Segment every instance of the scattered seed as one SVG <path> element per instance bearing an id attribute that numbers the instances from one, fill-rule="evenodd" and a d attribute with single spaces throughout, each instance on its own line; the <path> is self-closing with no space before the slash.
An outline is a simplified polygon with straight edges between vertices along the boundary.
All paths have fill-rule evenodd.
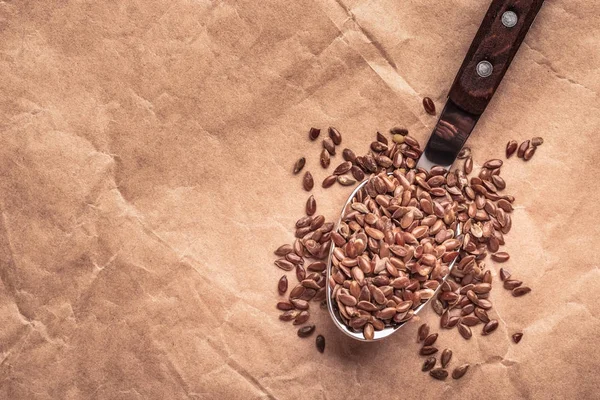
<path id="1" fill-rule="evenodd" d="M 518 280 L 512 279 L 506 279 L 503 285 L 505 289 L 509 290 L 513 290 L 521 286 L 523 282 Z"/>
<path id="2" fill-rule="evenodd" d="M 444 380 L 448 377 L 448 373 L 445 369 L 441 368 L 435 368 L 430 371 L 430 375 L 434 378 L 438 380 Z"/>
<path id="3" fill-rule="evenodd" d="M 333 174 L 336 175 L 342 175 L 351 170 L 352 164 L 350 161 L 345 161 L 337 166 L 334 171 Z"/>
<path id="4" fill-rule="evenodd" d="M 337 180 L 342 186 L 351 186 L 355 184 L 356 182 L 356 181 L 346 176 L 339 176 L 338 175 Z"/>
<path id="5" fill-rule="evenodd" d="M 342 137 L 340 133 L 337 129 L 333 127 L 329 127 L 328 133 L 332 141 L 335 145 L 340 145 L 342 140 Z M 332 155 L 334 154 L 333 152 Z"/>
<path id="6" fill-rule="evenodd" d="M 470 339 L 472 335 L 471 329 L 467 326 L 461 323 L 459 323 L 458 326 L 458 330 L 462 337 L 466 339 Z"/>
<path id="7" fill-rule="evenodd" d="M 423 341 L 428 337 L 430 329 L 428 324 L 424 323 L 418 329 L 418 342 L 422 342 Z"/>
<path id="8" fill-rule="evenodd" d="M 531 145 L 535 147 L 542 145 L 544 142 L 543 138 L 541 137 L 534 137 L 531 141 Z"/>
<path id="9" fill-rule="evenodd" d="M 276 266 L 285 271 L 290 271 L 295 268 L 294 264 L 289 261 L 285 259 L 279 259 L 274 262 L 274 263 Z"/>
<path id="10" fill-rule="evenodd" d="M 448 349 L 444 349 L 441 356 L 441 362 L 442 368 L 446 368 L 452 357 L 452 351 Z"/>
<path id="11" fill-rule="evenodd" d="M 486 162 L 485 162 L 483 166 L 486 168 L 493 170 L 494 169 L 499 168 L 503 165 L 503 161 L 499 159 L 493 159 Z"/>
<path id="12" fill-rule="evenodd" d="M 513 342 L 514 341 L 517 345 L 520 342 L 523 336 L 523 333 L 519 332 L 512 335 Z"/>
<path id="13" fill-rule="evenodd" d="M 301 311 L 298 315 L 294 320 L 293 325 L 300 325 L 304 323 L 309 319 L 310 315 L 311 314 L 307 311 Z"/>
<path id="14" fill-rule="evenodd" d="M 296 310 L 290 310 L 286 311 L 279 316 L 279 319 L 283 321 L 290 321 L 296 318 L 300 313 L 300 311 Z"/>
<path id="15" fill-rule="evenodd" d="M 304 168 L 306 161 L 307 160 L 303 157 L 299 158 L 294 165 L 293 173 L 296 174 L 297 174 Z"/>
<path id="16" fill-rule="evenodd" d="M 506 157 L 507 159 L 511 157 L 516 151 L 518 146 L 518 144 L 515 140 L 511 140 L 507 143 L 506 148 Z"/>
<path id="17" fill-rule="evenodd" d="M 329 152 L 325 149 L 324 148 L 321 152 L 320 157 L 320 163 L 323 168 L 326 169 L 329 167 L 331 161 Z"/>
<path id="18" fill-rule="evenodd" d="M 524 154 L 524 157 L 523 157 L 525 161 L 529 161 L 533 156 L 535 154 L 536 148 L 537 147 L 532 146 L 527 149 Z"/>
<path id="19" fill-rule="evenodd" d="M 316 338 L 316 345 L 317 349 L 320 353 L 324 353 L 325 347 L 325 339 L 322 335 L 318 335 Z"/>
<path id="20" fill-rule="evenodd" d="M 330 175 L 323 180 L 322 185 L 323 188 L 328 188 L 332 186 L 337 180 L 338 177 L 334 175 Z"/>
<path id="21" fill-rule="evenodd" d="M 490 320 L 487 313 L 484 309 L 477 307 L 474 311 L 475 316 L 476 316 L 484 323 L 488 323 Z"/>
<path id="22" fill-rule="evenodd" d="M 335 145 L 332 139 L 330 138 L 325 138 L 324 140 L 323 138 L 322 144 L 323 148 L 328 151 L 330 155 L 335 155 L 336 153 L 335 149 Z"/>
<path id="23" fill-rule="evenodd" d="M 531 292 L 531 288 L 530 288 L 526 286 L 520 286 L 512 290 L 512 293 L 514 297 L 519 297 Z"/>
<path id="24" fill-rule="evenodd" d="M 307 191 L 311 191 L 314 186 L 314 181 L 312 175 L 309 171 L 306 171 L 304 176 L 303 179 L 303 188 Z"/>
<path id="25" fill-rule="evenodd" d="M 472 172 L 473 166 L 473 161 L 471 156 L 470 156 L 468 157 L 467 157 L 465 162 L 464 165 L 464 170 L 465 174 L 469 174 Z"/>
<path id="26" fill-rule="evenodd" d="M 482 334 L 485 335 L 487 335 L 491 333 L 497 329 L 499 324 L 497 320 L 493 319 L 495 320 L 491 320 L 484 326 Z"/>
<path id="27" fill-rule="evenodd" d="M 274 251 L 275 255 L 282 257 L 292 252 L 293 251 L 293 247 L 292 246 L 288 244 L 284 244 Z"/>
<path id="28" fill-rule="evenodd" d="M 431 115 L 436 115 L 436 108 L 434 103 L 431 98 L 427 97 L 426 96 L 423 100 L 423 106 L 426 112 Z"/>
<path id="29" fill-rule="evenodd" d="M 460 366 L 455 368 L 452 373 L 452 378 L 455 379 L 459 379 L 463 377 L 466 373 L 469 368 L 470 365 L 468 364 L 464 364 Z"/>
<path id="30" fill-rule="evenodd" d="M 506 252 L 499 252 L 492 254 L 491 258 L 495 261 L 498 262 L 502 263 L 508 261 L 510 257 L 510 255 Z"/>
<path id="31" fill-rule="evenodd" d="M 392 135 L 398 135 L 405 136 L 408 134 L 408 130 L 405 128 L 399 127 L 395 127 L 389 130 Z"/>
<path id="32" fill-rule="evenodd" d="M 308 325 L 298 329 L 297 334 L 299 337 L 304 338 L 311 336 L 312 334 L 315 330 L 315 325 Z"/>
<path id="33" fill-rule="evenodd" d="M 527 140 L 523 142 L 522 142 L 518 148 L 517 153 L 517 157 L 522 158 L 523 158 L 526 151 L 529 148 L 530 142 L 531 141 Z"/>
<path id="34" fill-rule="evenodd" d="M 510 278 L 511 274 L 510 271 L 507 270 L 503 268 L 501 268 L 500 271 L 500 278 L 503 282 L 504 281 Z"/>
<path id="35" fill-rule="evenodd" d="M 434 368 L 434 367 L 436 363 L 436 358 L 434 357 L 428 357 L 424 362 L 422 367 L 422 371 L 425 372 L 429 371 Z"/>
<path id="36" fill-rule="evenodd" d="M 424 346 L 432 346 L 436 341 L 438 337 L 438 333 L 434 333 L 429 335 L 425 338 L 423 345 L 424 343 Z"/>
<path id="37" fill-rule="evenodd" d="M 439 351 L 438 350 L 436 347 L 432 346 L 423 346 L 420 351 L 420 354 L 423 355 L 431 355 Z"/>
<path id="38" fill-rule="evenodd" d="M 309 131 L 309 139 L 312 141 L 316 140 L 319 137 L 321 130 L 316 128 L 311 128 Z"/>
<path id="39" fill-rule="evenodd" d="M 285 275 L 283 275 L 280 279 L 278 283 L 278 288 L 279 294 L 283 294 L 287 291 L 288 287 L 288 283 L 287 276 Z"/>
<path id="40" fill-rule="evenodd" d="M 342 153 L 342 156 L 345 161 L 350 161 L 348 162 L 354 163 L 357 157 L 356 155 L 351 149 L 345 148 Z"/>
<path id="41" fill-rule="evenodd" d="M 314 215 L 315 214 L 317 205 L 316 206 L 316 201 L 313 195 L 311 195 L 307 200 L 305 210 L 307 215 L 310 216 Z"/>
<path id="42" fill-rule="evenodd" d="M 365 177 L 365 175 L 361 168 L 357 166 L 352 166 L 351 169 L 352 176 L 358 181 L 362 181 Z"/>

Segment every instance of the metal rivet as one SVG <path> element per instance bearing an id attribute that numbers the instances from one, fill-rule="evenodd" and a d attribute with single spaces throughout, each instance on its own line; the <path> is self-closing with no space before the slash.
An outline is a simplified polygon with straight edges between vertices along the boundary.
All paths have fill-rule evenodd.
<path id="1" fill-rule="evenodd" d="M 477 64 L 476 68 L 477 74 L 481 77 L 488 77 L 492 74 L 493 70 L 493 67 L 491 63 L 487 61 L 482 61 Z"/>
<path id="2" fill-rule="evenodd" d="M 518 21 L 518 17 L 516 13 L 512 11 L 507 11 L 503 13 L 502 18 L 502 23 L 505 27 L 510 28 L 514 27 L 517 23 Z"/>

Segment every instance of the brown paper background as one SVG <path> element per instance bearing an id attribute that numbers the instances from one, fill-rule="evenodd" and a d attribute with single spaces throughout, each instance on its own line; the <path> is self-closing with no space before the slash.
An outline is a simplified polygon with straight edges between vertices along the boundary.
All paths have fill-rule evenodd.
<path id="1" fill-rule="evenodd" d="M 311 318 L 328 340 L 325 354 L 316 353 L 313 339 L 299 340 L 292 326 L 278 321 L 276 283 L 282 272 L 273 266 L 272 250 L 293 238 L 293 223 L 302 215 L 306 194 L 290 170 L 295 159 L 304 155 L 319 184 L 326 174 L 317 164 L 320 144 L 307 142 L 308 127 L 336 126 L 343 134 L 343 144 L 363 153 L 377 131 L 405 125 L 423 144 L 437 120 L 422 112 L 421 97 L 429 95 L 441 110 L 448 90 L 489 3 L 481 0 L 374 0 L 214 1 L 200 0 L 93 2 L 89 1 L 0 1 L 0 129 L 0 399 L 259 399 L 474 398 L 599 399 L 600 272 L 598 268 L 598 165 L 600 121 L 600 3 L 587 0 L 547 0 L 488 110 L 469 140 L 478 165 L 488 158 L 502 156 L 506 141 L 542 135 L 546 141 L 529 164 L 512 158 L 502 170 L 510 191 L 518 199 L 506 250 L 513 256 L 506 267 L 534 288 L 528 296 L 516 300 L 499 286 L 491 294 L 502 326 L 492 336 L 462 340 L 456 331 L 442 331 L 438 344 L 454 350 L 453 366 L 466 361 L 474 365 L 462 381 L 435 382 L 420 371 L 414 324 L 381 343 L 362 344 L 344 337 L 318 307 Z M 314 188 L 320 212 L 333 219 L 350 190 L 338 187 L 326 190 Z M 436 326 L 437 317 L 428 309 L 420 318 Z M 509 336 L 520 329 L 526 334 L 518 346 Z"/>

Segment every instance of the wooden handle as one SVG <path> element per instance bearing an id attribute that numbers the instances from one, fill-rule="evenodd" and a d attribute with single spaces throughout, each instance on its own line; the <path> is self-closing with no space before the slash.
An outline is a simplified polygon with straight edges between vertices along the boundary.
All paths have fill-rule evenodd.
<path id="1" fill-rule="evenodd" d="M 476 115 L 481 115 L 487 106 L 501 81 L 542 5 L 545 0 L 493 0 L 464 60 L 450 91 L 449 98 L 462 109 Z M 490 76 L 485 76 L 489 71 L 490 63 L 493 69 Z M 515 21 L 516 13 L 516 24 L 512 25 Z"/>

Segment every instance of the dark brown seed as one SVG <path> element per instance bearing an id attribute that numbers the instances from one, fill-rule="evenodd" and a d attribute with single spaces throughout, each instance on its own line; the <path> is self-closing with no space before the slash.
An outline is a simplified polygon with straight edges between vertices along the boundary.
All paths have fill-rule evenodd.
<path id="1" fill-rule="evenodd" d="M 467 326 L 461 323 L 459 323 L 458 326 L 458 330 L 462 337 L 466 339 L 470 339 L 472 335 L 471 329 Z"/>
<path id="2" fill-rule="evenodd" d="M 463 377 L 466 373 L 470 365 L 468 364 L 464 364 L 454 369 L 452 373 L 452 378 L 455 379 L 459 379 Z"/>
<path id="3" fill-rule="evenodd" d="M 293 173 L 296 174 L 297 174 L 304 168 L 306 161 L 307 160 L 303 157 L 299 159 L 298 159 L 294 165 Z"/>
<path id="4" fill-rule="evenodd" d="M 448 377 L 448 373 L 445 369 L 441 368 L 436 368 L 430 371 L 430 375 L 434 378 L 438 380 L 444 380 Z"/>
<path id="5" fill-rule="evenodd" d="M 376 152 L 382 152 L 387 150 L 388 148 L 388 146 L 380 142 L 376 141 L 373 141 L 370 146 L 373 151 Z"/>
<path id="6" fill-rule="evenodd" d="M 291 303 L 287 302 L 283 301 L 285 302 L 278 302 L 276 308 L 283 311 L 286 311 L 294 309 L 293 305 Z"/>
<path id="7" fill-rule="evenodd" d="M 504 288 L 508 290 L 512 290 L 521 286 L 522 285 L 522 281 L 517 280 L 513 279 L 506 279 L 503 284 Z"/>
<path id="8" fill-rule="evenodd" d="M 523 157 L 525 161 L 529 161 L 533 156 L 535 154 L 536 148 L 536 147 L 531 146 L 533 147 L 529 147 L 525 152 Z"/>
<path id="9" fill-rule="evenodd" d="M 280 279 L 278 283 L 278 290 L 280 294 L 283 294 L 287 291 L 288 287 L 288 283 L 287 276 L 283 275 Z"/>
<path id="10" fill-rule="evenodd" d="M 356 181 L 346 176 L 339 176 L 338 175 L 337 180 L 342 186 L 351 186 L 355 184 L 356 182 Z"/>
<path id="11" fill-rule="evenodd" d="M 311 314 L 307 311 L 301 311 L 295 319 L 293 323 L 295 325 L 299 325 L 304 323 L 309 319 L 310 315 Z"/>
<path id="12" fill-rule="evenodd" d="M 443 305 L 441 301 L 437 299 L 433 299 L 431 305 L 432 303 L 432 307 L 436 313 L 437 314 L 441 316 L 444 311 L 444 309 Z"/>
<path id="13" fill-rule="evenodd" d="M 322 227 L 325 222 L 325 218 L 323 215 L 319 215 L 315 217 L 314 217 L 311 223 L 310 227 L 311 231 L 314 231 Z"/>
<path id="14" fill-rule="evenodd" d="M 290 299 L 290 301 L 294 306 L 296 309 L 301 310 L 307 310 L 309 307 L 309 305 L 307 301 L 306 300 L 298 299 Z"/>
<path id="15" fill-rule="evenodd" d="M 531 141 L 531 145 L 535 147 L 542 145 L 544 141 L 542 137 L 534 137 Z"/>
<path id="16" fill-rule="evenodd" d="M 310 216 L 314 215 L 317 206 L 316 201 L 313 195 L 311 195 L 307 200 L 305 210 L 307 215 Z"/>
<path id="17" fill-rule="evenodd" d="M 399 127 L 395 127 L 389 130 L 392 135 L 400 135 L 405 136 L 408 134 L 408 130 L 405 128 Z"/>
<path id="18" fill-rule="evenodd" d="M 387 138 L 382 134 L 378 131 L 377 132 L 376 137 L 378 141 L 382 143 L 387 145 L 389 143 Z"/>
<path id="19" fill-rule="evenodd" d="M 279 319 L 283 321 L 290 321 L 296 318 L 300 313 L 298 310 L 289 310 L 287 311 L 286 311 L 279 316 Z"/>
<path id="20" fill-rule="evenodd" d="M 439 350 L 435 347 L 431 346 L 423 346 L 420 351 L 420 354 L 423 355 L 431 355 L 437 352 Z"/>
<path id="21" fill-rule="evenodd" d="M 512 338 L 515 343 L 518 344 L 521 340 L 524 334 L 519 332 L 512 335 Z"/>
<path id="22" fill-rule="evenodd" d="M 449 349 L 444 349 L 441 355 L 441 359 L 440 357 L 442 368 L 446 368 L 452 357 L 452 351 Z"/>
<path id="23" fill-rule="evenodd" d="M 316 128 L 311 128 L 309 132 L 309 139 L 312 141 L 316 140 L 319 137 L 321 130 Z"/>
<path id="24" fill-rule="evenodd" d="M 515 152 L 517 150 L 518 144 L 515 140 L 511 140 L 507 143 L 506 148 L 506 157 L 507 159 L 511 157 Z"/>
<path id="25" fill-rule="evenodd" d="M 325 349 L 325 339 L 322 335 L 318 335 L 316 338 L 316 344 L 317 350 L 321 353 L 323 353 Z"/>
<path id="26" fill-rule="evenodd" d="M 497 329 L 499 324 L 497 320 L 490 320 L 484 327 L 482 333 L 483 335 L 487 335 L 491 333 Z"/>
<path id="27" fill-rule="evenodd" d="M 435 115 L 436 113 L 436 108 L 434 103 L 431 98 L 427 97 L 426 96 L 423 100 L 423 106 L 426 112 L 431 115 Z"/>
<path id="28" fill-rule="evenodd" d="M 474 313 L 482 322 L 487 323 L 490 321 L 490 320 L 487 313 L 484 309 L 477 307 L 476 309 L 475 307 Z"/>
<path id="29" fill-rule="evenodd" d="M 345 161 L 349 161 L 353 163 L 354 163 L 357 157 L 356 155 L 351 149 L 345 148 L 342 153 L 342 156 Z"/>
<path id="30" fill-rule="evenodd" d="M 298 281 L 301 282 L 305 279 L 306 275 L 306 273 L 305 268 L 301 265 L 296 265 L 296 276 Z"/>
<path id="31" fill-rule="evenodd" d="M 306 191 L 311 191 L 314 186 L 314 181 L 312 175 L 309 171 L 307 171 L 304 176 L 303 179 L 303 186 Z"/>
<path id="32" fill-rule="evenodd" d="M 342 141 L 342 137 L 340 133 L 337 129 L 333 127 L 329 127 L 329 128 L 328 132 L 331 139 L 335 145 L 340 145 Z"/>
<path id="33" fill-rule="evenodd" d="M 530 142 L 531 141 L 527 140 L 523 142 L 522 142 L 518 148 L 517 152 L 517 156 L 520 158 L 523 158 L 526 151 L 529 147 Z"/>
<path id="34" fill-rule="evenodd" d="M 472 157 L 468 156 L 464 164 L 464 171 L 467 175 L 471 173 L 473 168 L 473 162 Z"/>
<path id="35" fill-rule="evenodd" d="M 512 293 L 514 297 L 519 297 L 531 292 L 531 288 L 530 288 L 526 286 L 521 286 L 512 290 Z"/>
<path id="36" fill-rule="evenodd" d="M 505 189 L 506 185 L 504 179 L 497 175 L 492 175 L 492 182 L 496 187 L 498 190 L 502 190 Z"/>
<path id="37" fill-rule="evenodd" d="M 429 346 L 433 345 L 436 341 L 438 337 L 438 333 L 434 333 L 427 336 L 424 341 L 424 346 Z"/>
<path id="38" fill-rule="evenodd" d="M 365 177 L 365 175 L 361 168 L 357 166 L 352 166 L 351 169 L 352 176 L 358 181 L 362 181 Z"/>
<path id="39" fill-rule="evenodd" d="M 330 155 L 335 155 L 336 153 L 335 149 L 335 145 L 331 138 L 326 138 L 322 140 L 322 147 L 328 151 Z"/>
<path id="40" fill-rule="evenodd" d="M 330 156 L 329 152 L 325 149 L 323 149 L 320 155 L 320 163 L 322 167 L 326 169 L 329 167 L 330 163 Z"/>
<path id="41" fill-rule="evenodd" d="M 430 329 L 428 324 L 424 323 L 418 329 L 418 342 L 420 342 L 424 340 L 428 337 Z"/>
<path id="42" fill-rule="evenodd" d="M 287 260 L 283 259 L 279 259 L 274 262 L 274 263 L 276 266 L 285 271 L 291 271 L 295 267 L 293 263 L 292 263 Z"/>
<path id="43" fill-rule="evenodd" d="M 422 369 L 423 372 L 430 371 L 435 366 L 436 362 L 436 358 L 434 357 L 428 357 L 423 364 Z"/>
<path id="44" fill-rule="evenodd" d="M 337 176 L 333 175 L 330 175 L 323 180 L 322 185 L 323 188 L 328 188 L 332 186 L 337 180 Z"/>
<path id="45" fill-rule="evenodd" d="M 498 168 L 500 168 L 503 164 L 502 160 L 498 159 L 493 159 L 485 162 L 483 166 L 491 170 Z"/>
<path id="46" fill-rule="evenodd" d="M 297 334 L 299 337 L 304 338 L 311 336 L 312 334 L 315 330 L 315 325 L 308 325 L 298 329 Z"/>
<path id="47" fill-rule="evenodd" d="M 275 255 L 282 257 L 292 252 L 293 251 L 293 247 L 292 246 L 288 244 L 284 244 L 274 251 Z"/>
<path id="48" fill-rule="evenodd" d="M 346 173 L 351 169 L 352 165 L 353 164 L 349 161 L 345 161 L 337 166 L 333 172 L 334 175 L 342 175 Z"/>
<path id="49" fill-rule="evenodd" d="M 503 268 L 501 268 L 500 271 L 500 278 L 503 282 L 504 281 L 510 278 L 511 274 L 510 271 L 507 270 Z"/>
<path id="50" fill-rule="evenodd" d="M 498 252 L 493 254 L 492 253 L 491 257 L 494 261 L 502 263 L 508 261 L 510 257 L 510 255 L 506 252 Z"/>
<path id="51" fill-rule="evenodd" d="M 479 318 L 476 316 L 471 315 L 463 317 L 462 316 L 460 323 L 470 327 L 478 324 L 481 322 Z"/>

